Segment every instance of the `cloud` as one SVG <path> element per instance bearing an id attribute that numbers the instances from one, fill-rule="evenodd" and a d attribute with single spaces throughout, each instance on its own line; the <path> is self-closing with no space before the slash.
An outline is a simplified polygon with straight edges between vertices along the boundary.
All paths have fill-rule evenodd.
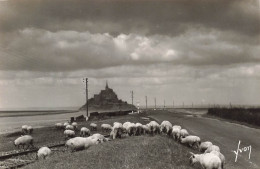
<path id="1" fill-rule="evenodd" d="M 54 31 L 62 30 L 89 31 L 92 33 L 103 33 L 107 32 L 113 35 L 135 33 L 142 33 L 148 35 L 158 34 L 171 35 L 175 36 L 183 33 L 188 29 L 197 25 L 208 28 L 212 28 L 225 31 L 233 31 L 250 36 L 254 36 L 259 34 L 259 26 L 260 22 L 258 2 L 254 0 L 243 1 L 237 0 L 212 0 L 208 1 L 202 0 L 197 0 L 193 1 L 183 0 L 159 1 L 160 0 L 142 1 L 134 1 L 116 0 L 109 1 L 59 0 L 10 0 L 2 3 L 4 10 L 0 10 L 0 30 L 10 32 L 28 27 L 32 27 Z"/>

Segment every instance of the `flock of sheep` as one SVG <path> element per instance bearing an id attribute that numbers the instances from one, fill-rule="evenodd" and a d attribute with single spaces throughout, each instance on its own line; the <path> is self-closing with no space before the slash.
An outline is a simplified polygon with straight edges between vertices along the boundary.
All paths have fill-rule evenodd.
<path id="1" fill-rule="evenodd" d="M 224 155 L 220 152 L 220 148 L 217 146 L 212 144 L 210 141 L 202 142 L 199 136 L 190 135 L 186 129 L 182 129 L 180 125 L 173 125 L 168 121 L 163 121 L 160 126 L 156 121 L 152 121 L 145 125 L 138 123 L 125 122 L 125 123 L 114 122 L 113 127 L 109 124 L 102 124 L 100 129 L 104 132 L 110 132 L 110 136 L 111 137 L 107 138 L 103 135 L 98 133 L 91 135 L 91 131 L 97 131 L 97 124 L 93 123 L 90 124 L 90 129 L 83 127 L 80 130 L 80 137 L 76 137 L 75 131 L 78 130 L 78 124 L 74 122 L 70 124 L 66 122 L 64 124 L 60 123 L 55 124 L 56 129 L 64 130 L 64 134 L 66 141 L 67 139 L 65 146 L 72 151 L 75 151 L 89 148 L 90 146 L 105 142 L 114 139 L 121 138 L 127 136 L 149 135 L 162 134 L 167 135 L 177 141 L 190 147 L 198 149 L 203 154 L 195 154 L 190 152 L 191 155 L 189 159 L 191 164 L 200 163 L 204 169 L 223 169 L 224 167 L 225 159 Z M 25 135 L 18 138 L 14 141 L 15 146 L 22 146 L 33 147 L 33 140 L 32 136 L 28 135 L 32 133 L 33 129 L 29 126 L 22 126 L 22 131 Z M 51 154 L 51 150 L 47 147 L 43 147 L 38 150 L 37 158 L 45 158 Z"/>

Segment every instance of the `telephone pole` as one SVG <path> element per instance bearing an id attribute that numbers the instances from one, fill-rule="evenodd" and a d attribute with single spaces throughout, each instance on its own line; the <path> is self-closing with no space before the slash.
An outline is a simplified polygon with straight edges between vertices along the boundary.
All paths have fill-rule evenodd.
<path id="1" fill-rule="evenodd" d="M 165 109 L 165 99 L 164 101 L 164 111 Z"/>
<path id="2" fill-rule="evenodd" d="M 87 117 L 89 117 L 88 110 L 88 78 L 85 78 L 84 80 L 83 78 L 83 82 L 85 79 L 86 87 L 86 113 Z"/>
<path id="3" fill-rule="evenodd" d="M 146 110 L 147 108 L 147 96 L 145 96 L 146 106 Z"/>
<path id="4" fill-rule="evenodd" d="M 174 99 L 173 101 L 173 109 L 174 107 Z"/>
<path id="5" fill-rule="evenodd" d="M 155 103 L 155 110 L 156 108 L 156 98 L 154 99 Z"/>
<path id="6" fill-rule="evenodd" d="M 131 94 L 132 104 L 133 106 L 133 95 L 134 95 L 132 90 L 131 92 L 130 90 Z"/>

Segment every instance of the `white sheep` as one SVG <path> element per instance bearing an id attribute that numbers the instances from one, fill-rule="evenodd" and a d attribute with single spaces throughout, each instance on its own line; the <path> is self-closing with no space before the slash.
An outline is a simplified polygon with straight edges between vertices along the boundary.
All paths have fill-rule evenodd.
<path id="1" fill-rule="evenodd" d="M 172 124 L 168 121 L 163 121 L 160 126 L 160 132 L 162 133 L 166 133 L 164 134 L 170 135 L 172 131 Z"/>
<path id="2" fill-rule="evenodd" d="M 159 134 L 160 132 L 160 125 L 155 121 L 151 121 L 151 122 L 147 124 L 149 128 L 150 132 L 152 135 L 155 134 Z"/>
<path id="3" fill-rule="evenodd" d="M 80 131 L 80 136 L 83 137 L 90 136 L 90 130 L 88 128 L 84 127 L 82 127 Z"/>
<path id="4" fill-rule="evenodd" d="M 181 129 L 180 132 L 180 137 L 184 138 L 188 136 L 189 134 L 187 130 L 185 129 Z"/>
<path id="5" fill-rule="evenodd" d="M 177 129 L 181 130 L 181 126 L 179 125 L 173 125 L 172 129 L 173 128 L 177 128 Z"/>
<path id="6" fill-rule="evenodd" d="M 126 128 L 126 132 L 128 135 L 129 136 L 135 136 L 137 131 L 137 127 L 136 127 L 135 123 L 131 123 L 127 125 Z"/>
<path id="7" fill-rule="evenodd" d="M 37 159 L 45 159 L 47 156 L 51 155 L 51 150 L 47 147 L 42 147 L 38 150 L 37 155 Z"/>
<path id="8" fill-rule="evenodd" d="M 63 125 L 64 128 L 68 125 L 70 124 L 67 122 L 66 121 Z"/>
<path id="9" fill-rule="evenodd" d="M 194 136 L 190 135 L 191 136 L 188 136 L 184 138 L 180 138 L 181 143 L 184 144 L 188 145 L 188 146 L 192 147 L 196 146 L 198 148 L 200 144 L 200 138 L 198 136 Z"/>
<path id="10" fill-rule="evenodd" d="M 100 141 L 100 143 L 107 142 L 105 141 L 110 141 L 110 139 L 105 138 L 105 136 L 101 134 L 97 133 L 96 133 L 91 136 L 89 136 L 89 138 L 94 139 L 96 139 Z"/>
<path id="11" fill-rule="evenodd" d="M 66 130 L 64 131 L 65 139 L 75 137 L 75 132 L 72 130 Z"/>
<path id="12" fill-rule="evenodd" d="M 74 137 L 76 138 L 72 138 L 67 141 L 65 145 L 66 147 L 72 151 L 82 150 L 88 148 L 92 145 L 98 144 L 99 142 L 99 140 L 97 139 L 86 137 L 88 138 L 78 137 Z"/>
<path id="13" fill-rule="evenodd" d="M 205 150 L 209 149 L 207 148 L 213 145 L 212 142 L 208 141 L 205 142 L 202 142 L 199 147 L 199 151 L 204 152 L 205 152 Z"/>
<path id="14" fill-rule="evenodd" d="M 23 125 L 22 128 L 22 132 L 23 134 L 27 134 L 27 131 L 28 125 Z"/>
<path id="15" fill-rule="evenodd" d="M 142 125 L 143 130 L 143 134 L 149 134 L 150 132 L 149 127 L 146 125 Z"/>
<path id="16" fill-rule="evenodd" d="M 111 132 L 110 135 L 112 135 L 112 139 L 121 138 L 121 137 L 123 133 L 123 125 L 121 123 L 117 122 L 115 122 Z"/>
<path id="17" fill-rule="evenodd" d="M 215 145 L 213 145 L 209 146 L 206 150 L 205 153 L 211 153 L 209 152 L 216 150 L 214 151 L 219 151 L 220 153 L 220 148 L 219 147 Z"/>
<path id="18" fill-rule="evenodd" d="M 76 130 L 78 125 L 76 122 L 73 122 L 71 125 L 73 126 L 74 130 Z"/>
<path id="19" fill-rule="evenodd" d="M 26 144 L 27 147 L 25 148 L 29 148 L 29 146 L 34 147 L 33 142 L 33 137 L 29 135 L 26 135 L 22 136 L 18 138 L 14 141 L 14 145 L 18 147 L 18 149 L 21 145 L 22 147 L 23 149 Z"/>
<path id="20" fill-rule="evenodd" d="M 67 130 L 74 130 L 74 127 L 72 125 L 68 125 L 64 128 Z"/>
<path id="21" fill-rule="evenodd" d="M 135 124 L 136 128 L 136 135 L 141 135 L 143 132 L 143 128 L 141 123 L 137 123 Z"/>
<path id="22" fill-rule="evenodd" d="M 214 151 L 209 152 L 216 155 L 220 158 L 221 162 L 221 168 L 224 169 L 225 159 L 224 155 L 218 151 L 212 150 Z"/>
<path id="23" fill-rule="evenodd" d="M 190 151 L 191 155 L 190 160 L 190 164 L 193 165 L 196 163 L 200 163 L 200 165 L 201 165 L 203 169 L 222 169 L 221 166 L 221 162 L 220 158 L 216 155 L 211 153 L 201 154 L 195 154 L 191 152 Z"/>
<path id="24" fill-rule="evenodd" d="M 101 126 L 101 130 L 107 132 L 111 131 L 112 130 L 112 126 L 109 124 L 102 124 Z"/>
<path id="25" fill-rule="evenodd" d="M 28 134 L 32 134 L 33 130 L 33 127 L 32 126 L 28 126 L 27 128 L 27 132 Z"/>
<path id="26" fill-rule="evenodd" d="M 180 138 L 180 131 L 182 131 L 178 128 L 172 128 L 172 136 L 175 140 L 179 140 Z"/>
<path id="27" fill-rule="evenodd" d="M 93 131 L 95 130 L 96 132 L 97 128 L 97 124 L 93 123 L 91 123 L 90 126 L 90 130 Z"/>
<path id="28" fill-rule="evenodd" d="M 62 129 L 64 127 L 62 123 L 56 123 L 55 125 L 56 129 Z"/>
<path id="29" fill-rule="evenodd" d="M 126 122 L 124 123 L 123 124 L 123 132 L 126 133 L 127 133 L 127 128 L 129 124 L 130 126 L 131 122 Z"/>

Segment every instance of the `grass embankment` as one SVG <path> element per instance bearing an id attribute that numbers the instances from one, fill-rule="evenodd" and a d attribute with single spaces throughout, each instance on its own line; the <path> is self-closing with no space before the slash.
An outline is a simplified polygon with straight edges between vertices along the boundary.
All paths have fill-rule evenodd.
<path id="1" fill-rule="evenodd" d="M 89 149 L 72 153 L 68 151 L 61 153 L 54 154 L 49 158 L 45 160 L 39 161 L 25 167 L 27 169 L 32 169 L 36 168 L 47 169 L 51 168 L 54 169 L 75 168 L 79 169 L 80 168 L 94 168 L 98 169 L 113 168 L 119 169 L 124 168 L 144 168 L 159 169 L 163 168 L 168 169 L 172 168 L 179 169 L 187 169 L 194 168 L 189 165 L 188 156 L 189 151 L 192 151 L 187 147 L 183 146 L 169 138 L 165 136 L 137 136 L 135 137 L 128 137 L 123 139 L 119 139 L 108 142 L 90 147 Z"/>
<path id="2" fill-rule="evenodd" d="M 48 145 L 46 144 L 57 142 L 64 141 L 64 136 L 63 131 L 65 130 L 58 130 L 54 127 L 55 125 L 54 123 L 53 126 L 49 127 L 39 128 L 34 129 L 32 135 L 34 139 L 34 145 L 37 146 Z M 104 123 L 107 123 L 113 125 L 113 122 L 117 121 L 119 122 L 123 122 L 130 121 L 135 123 L 140 122 L 143 124 L 145 124 L 148 122 L 143 120 L 137 115 L 127 115 L 125 116 L 118 116 L 113 118 L 109 118 L 101 120 L 94 120 L 86 122 L 86 121 L 82 122 L 78 122 L 78 129 L 79 129 L 84 126 L 88 128 L 89 128 L 90 123 L 94 122 L 94 123 L 98 124 L 98 129 L 96 132 L 104 134 L 109 134 L 107 133 L 102 133 L 101 130 L 100 125 Z M 15 133 L 4 134 L 0 135 L 0 152 L 5 151 L 10 151 L 16 149 L 13 144 L 13 141 L 17 138 L 23 134 L 20 132 L 13 132 Z M 80 130 L 76 131 L 76 136 L 79 136 L 79 131 Z M 29 124 L 28 124 L 26 125 L 31 125 Z"/>
<path id="3" fill-rule="evenodd" d="M 209 108 L 207 114 L 210 115 L 218 117 L 239 122 L 246 123 L 253 125 L 260 126 L 260 108 L 223 108 Z"/>

